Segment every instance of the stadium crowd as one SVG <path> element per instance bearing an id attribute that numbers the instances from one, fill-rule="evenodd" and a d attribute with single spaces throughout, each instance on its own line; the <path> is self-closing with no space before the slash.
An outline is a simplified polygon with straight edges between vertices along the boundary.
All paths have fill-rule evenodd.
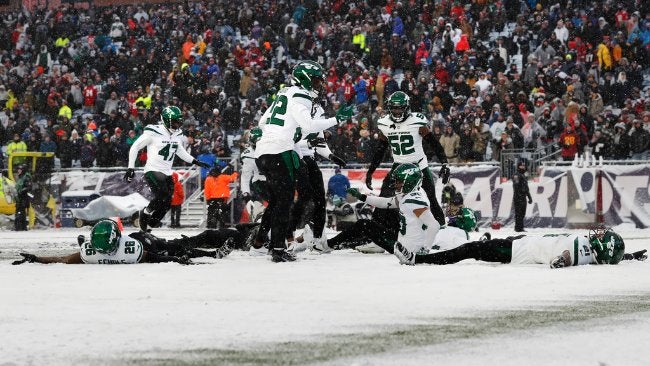
<path id="1" fill-rule="evenodd" d="M 218 157 L 228 157 L 246 141 L 247 131 L 256 124 L 280 87 L 287 83 L 293 64 L 300 59 L 316 60 L 328 70 L 323 104 L 331 116 L 340 106 L 355 105 L 355 117 L 332 129 L 327 137 L 333 152 L 351 162 L 370 162 L 377 137 L 376 121 L 382 113 L 385 97 L 400 89 L 410 96 L 412 110 L 429 118 L 450 162 L 498 160 L 502 149 L 556 147 L 560 159 L 569 160 L 586 149 L 606 159 L 646 159 L 650 142 L 650 90 L 649 86 L 650 1 L 546 1 L 526 0 L 422 1 L 264 0 L 256 2 L 210 1 L 78 9 L 65 4 L 53 9 L 40 8 L 0 14 L 0 142 L 6 155 L 16 151 L 55 151 L 62 168 L 127 166 L 129 148 L 148 124 L 159 122 L 162 108 L 174 104 L 182 110 L 189 152 L 195 156 L 212 153 Z"/>

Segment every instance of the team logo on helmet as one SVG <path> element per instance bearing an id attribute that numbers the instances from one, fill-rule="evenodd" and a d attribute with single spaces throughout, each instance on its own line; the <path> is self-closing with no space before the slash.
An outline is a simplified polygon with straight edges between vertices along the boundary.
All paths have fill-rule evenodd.
<path id="1" fill-rule="evenodd" d="M 621 236 L 610 229 L 606 229 L 602 227 L 590 230 L 589 237 L 590 246 L 596 255 L 597 262 L 601 264 L 616 264 L 621 261 L 624 255 L 625 247 L 624 242 Z"/>
<path id="2" fill-rule="evenodd" d="M 396 168 L 393 174 L 396 186 L 396 193 L 408 193 L 413 191 L 419 188 L 421 184 L 422 180 L 422 173 L 419 168 L 415 165 L 411 164 L 402 164 Z"/>
<path id="3" fill-rule="evenodd" d="M 91 231 L 91 235 L 90 242 L 92 247 L 98 252 L 106 254 L 111 254 L 115 252 L 119 246 L 119 242 L 121 234 L 116 222 L 106 219 L 100 221 L 94 225 Z"/>
<path id="4" fill-rule="evenodd" d="M 317 94 L 319 93 L 324 76 L 324 71 L 321 65 L 313 61 L 300 61 L 294 68 L 292 72 L 292 81 L 293 85 L 299 86 L 309 91 L 313 91 Z"/>
<path id="5" fill-rule="evenodd" d="M 174 132 L 179 128 L 181 123 L 182 113 L 180 109 L 176 106 L 169 106 L 164 108 L 161 114 L 161 119 L 163 124 L 169 131 Z"/>

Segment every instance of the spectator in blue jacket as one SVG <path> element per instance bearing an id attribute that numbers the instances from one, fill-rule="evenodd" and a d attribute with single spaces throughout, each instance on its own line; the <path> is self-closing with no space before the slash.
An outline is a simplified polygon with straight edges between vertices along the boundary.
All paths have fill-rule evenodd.
<path id="1" fill-rule="evenodd" d="M 346 176 L 341 173 L 341 169 L 337 166 L 335 169 L 335 174 L 329 179 L 328 184 L 328 196 L 332 196 L 332 197 L 336 196 L 345 199 L 347 195 L 347 189 L 350 188 L 350 184 L 349 180 Z"/>

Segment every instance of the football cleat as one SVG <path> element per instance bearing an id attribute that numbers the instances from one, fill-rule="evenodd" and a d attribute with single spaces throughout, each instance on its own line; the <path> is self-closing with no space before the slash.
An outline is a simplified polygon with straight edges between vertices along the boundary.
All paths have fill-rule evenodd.
<path id="1" fill-rule="evenodd" d="M 291 262 L 296 260 L 296 257 L 291 253 L 286 250 L 282 249 L 273 249 L 271 252 L 271 256 L 272 256 L 271 260 L 276 263 L 283 262 Z"/>
<path id="2" fill-rule="evenodd" d="M 216 259 L 221 259 L 227 256 L 233 251 L 234 247 L 234 237 L 233 239 L 232 237 L 227 239 L 221 247 L 216 249 L 215 254 Z"/>
<path id="3" fill-rule="evenodd" d="M 400 263 L 400 264 L 413 265 L 415 264 L 415 254 L 411 252 L 407 249 L 400 243 L 396 241 L 394 248 L 394 252 L 395 256 L 399 259 Z"/>

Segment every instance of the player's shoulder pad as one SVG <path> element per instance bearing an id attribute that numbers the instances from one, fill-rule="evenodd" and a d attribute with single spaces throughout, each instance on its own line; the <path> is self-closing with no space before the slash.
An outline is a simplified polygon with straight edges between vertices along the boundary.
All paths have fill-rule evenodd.
<path id="1" fill-rule="evenodd" d="M 394 123 L 390 120 L 390 119 L 388 115 L 387 115 L 378 119 L 377 122 L 378 126 L 389 126 Z"/>
<path id="2" fill-rule="evenodd" d="M 164 126 L 159 124 L 151 124 L 144 127 L 143 133 L 147 133 L 155 135 L 164 135 Z"/>
<path id="3" fill-rule="evenodd" d="M 420 127 L 425 126 L 429 126 L 429 122 L 427 118 L 422 113 L 418 112 L 411 112 L 406 122 L 409 126 L 415 126 Z"/>

